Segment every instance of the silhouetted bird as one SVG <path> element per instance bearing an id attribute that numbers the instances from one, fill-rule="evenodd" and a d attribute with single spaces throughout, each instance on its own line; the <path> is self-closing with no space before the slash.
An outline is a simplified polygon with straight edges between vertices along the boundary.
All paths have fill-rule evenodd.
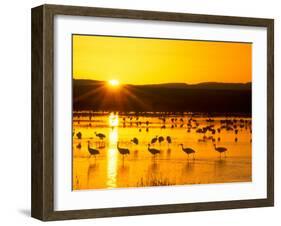
<path id="1" fill-rule="evenodd" d="M 107 136 L 102 133 L 99 133 L 95 132 L 95 135 L 98 137 L 102 140 Z"/>
<path id="2" fill-rule="evenodd" d="M 170 136 L 168 136 L 167 135 L 166 140 L 168 143 L 169 144 L 173 143 L 172 142 L 172 140 Z"/>
<path id="3" fill-rule="evenodd" d="M 135 137 L 130 141 L 137 145 L 139 144 L 139 142 L 137 138 Z"/>
<path id="4" fill-rule="evenodd" d="M 161 137 L 158 137 L 158 141 L 160 144 L 164 141 L 164 137 L 163 136 L 159 136 Z"/>
<path id="5" fill-rule="evenodd" d="M 221 157 L 221 153 L 224 153 L 224 155 L 227 150 L 227 148 L 223 147 L 217 147 L 215 143 L 214 145 L 215 151 L 219 152 L 220 154 L 220 159 Z"/>
<path id="6" fill-rule="evenodd" d="M 184 148 L 182 143 L 181 145 L 180 143 L 180 147 L 181 146 L 183 151 L 188 155 L 188 157 L 189 159 L 189 155 L 192 154 L 193 154 L 193 158 L 194 158 L 195 152 L 196 151 L 191 148 Z"/>
<path id="7" fill-rule="evenodd" d="M 82 146 L 80 142 L 76 147 L 77 149 L 81 149 Z"/>
<path id="8" fill-rule="evenodd" d="M 82 133 L 80 132 L 79 131 L 76 135 L 78 139 L 82 139 Z"/>
<path id="9" fill-rule="evenodd" d="M 158 136 L 157 136 L 151 140 L 151 144 L 153 144 L 157 142 L 158 138 Z"/>
<path id="10" fill-rule="evenodd" d="M 100 153 L 99 150 L 91 148 L 90 145 L 90 141 L 88 141 L 88 151 L 90 154 L 91 157 L 93 155 L 96 159 L 96 155 L 98 155 Z"/>
<path id="11" fill-rule="evenodd" d="M 160 150 L 154 148 L 150 148 L 150 144 L 148 144 L 148 150 L 155 158 L 155 155 L 160 153 Z"/>
<path id="12" fill-rule="evenodd" d="M 123 148 L 119 147 L 119 142 L 117 142 L 117 148 L 119 152 L 123 157 L 124 160 L 124 155 L 129 155 L 130 154 L 130 150 L 127 148 Z"/>

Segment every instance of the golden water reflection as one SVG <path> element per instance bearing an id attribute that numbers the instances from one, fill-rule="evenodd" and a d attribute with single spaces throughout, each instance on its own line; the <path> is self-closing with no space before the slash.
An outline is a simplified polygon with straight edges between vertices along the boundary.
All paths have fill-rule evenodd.
<path id="1" fill-rule="evenodd" d="M 134 116 L 115 113 L 81 113 L 74 116 L 73 126 L 74 130 L 73 139 L 73 190 L 154 186 L 212 183 L 239 182 L 247 182 L 252 180 L 251 119 L 246 117 L 215 117 L 211 118 L 204 116 L 165 116 L 165 120 L 160 114 Z M 155 143 L 151 146 L 161 151 L 154 158 L 148 150 L 147 146 L 155 136 L 163 136 L 164 141 Z M 215 134 L 208 132 L 204 135 L 207 139 L 201 143 L 203 134 L 198 132 L 198 129 L 211 125 L 216 130 Z M 227 148 L 226 157 L 221 157 L 214 149 L 213 143 Z M 195 158 L 187 156 L 182 150 L 180 144 L 186 147 L 190 147 L 196 151 Z M 118 140 L 122 148 L 127 148 L 131 151 L 129 155 L 123 156 L 118 152 L 117 145 Z M 222 121 L 226 119 L 232 121 L 237 129 L 233 130 L 225 128 Z M 90 141 L 90 147 L 99 150 L 99 154 L 91 157 L 88 151 L 88 141 Z M 171 136 L 171 144 L 166 141 L 166 136 Z M 132 142 L 134 138 L 138 138 L 138 144 Z M 106 138 L 101 138 L 96 134 L 103 134 Z M 80 138 L 76 136 L 78 132 L 82 134 Z M 191 125 L 187 126 L 192 118 Z"/>
<path id="2" fill-rule="evenodd" d="M 118 138 L 118 128 L 112 128 L 114 129 L 110 129 L 109 136 L 109 145 L 107 157 L 107 186 L 108 188 L 112 188 L 116 187 L 117 166 L 118 156 L 117 157 L 118 152 L 117 147 L 116 149 Z"/>

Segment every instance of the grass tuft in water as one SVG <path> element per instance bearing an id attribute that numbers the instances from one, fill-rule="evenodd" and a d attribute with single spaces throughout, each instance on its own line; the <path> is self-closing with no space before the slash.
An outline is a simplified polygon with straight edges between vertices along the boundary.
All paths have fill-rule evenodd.
<path id="1" fill-rule="evenodd" d="M 137 187 L 141 187 L 156 186 L 164 186 L 175 185 L 176 183 L 171 182 L 168 178 L 150 177 L 149 177 L 145 179 L 142 177 L 137 183 Z"/>

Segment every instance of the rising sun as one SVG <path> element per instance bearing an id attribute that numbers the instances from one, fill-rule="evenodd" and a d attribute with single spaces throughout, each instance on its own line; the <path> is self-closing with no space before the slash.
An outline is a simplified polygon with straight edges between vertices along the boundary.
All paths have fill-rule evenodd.
<path id="1" fill-rule="evenodd" d="M 120 85 L 119 81 L 114 79 L 113 80 L 109 80 L 108 82 L 110 86 L 117 87 Z"/>

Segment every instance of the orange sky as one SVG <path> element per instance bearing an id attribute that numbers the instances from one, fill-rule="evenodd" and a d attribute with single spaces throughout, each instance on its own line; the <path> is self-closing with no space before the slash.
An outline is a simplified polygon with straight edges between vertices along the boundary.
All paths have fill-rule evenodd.
<path id="1" fill-rule="evenodd" d="M 190 84 L 204 82 L 224 82 L 243 83 L 251 81 L 252 67 L 252 44 L 248 43 L 215 42 L 205 41 L 173 40 L 141 38 L 129 38 L 105 36 L 89 36 L 73 35 L 73 77 L 76 79 L 85 79 L 102 80 L 106 81 L 114 79 L 118 80 L 122 84 L 150 84 L 161 83 L 182 82 Z"/>

